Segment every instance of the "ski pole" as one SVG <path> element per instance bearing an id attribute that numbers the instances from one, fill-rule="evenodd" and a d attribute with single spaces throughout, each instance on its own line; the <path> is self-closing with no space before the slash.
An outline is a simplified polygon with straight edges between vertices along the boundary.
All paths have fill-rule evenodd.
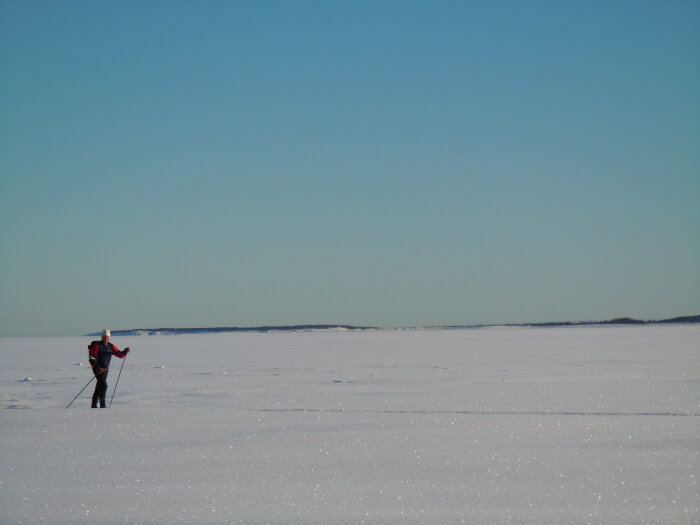
<path id="1" fill-rule="evenodd" d="M 124 365 L 126 361 L 126 357 L 124 357 L 116 383 L 110 400 L 109 407 L 111 407 L 112 402 L 118 385 L 119 379 L 121 375 Z"/>
<path id="2" fill-rule="evenodd" d="M 67 410 L 73 403 L 82 393 L 87 387 L 95 378 L 95 376 L 93 376 L 87 384 L 83 388 L 73 399 L 66 407 Z"/>

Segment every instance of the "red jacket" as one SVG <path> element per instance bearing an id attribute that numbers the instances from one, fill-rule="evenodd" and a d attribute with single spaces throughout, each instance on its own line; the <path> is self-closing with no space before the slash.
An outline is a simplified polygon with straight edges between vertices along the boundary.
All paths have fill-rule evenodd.
<path id="1" fill-rule="evenodd" d="M 94 341 L 88 346 L 89 352 L 89 359 L 92 366 L 102 369 L 108 369 L 112 355 L 113 355 L 119 358 L 124 358 L 128 352 L 128 348 L 121 352 L 116 346 L 111 343 L 104 343 L 100 340 L 98 341 Z"/>

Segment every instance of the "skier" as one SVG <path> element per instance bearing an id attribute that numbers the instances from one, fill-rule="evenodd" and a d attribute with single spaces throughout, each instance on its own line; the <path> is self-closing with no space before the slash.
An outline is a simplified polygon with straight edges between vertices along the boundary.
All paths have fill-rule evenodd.
<path id="1" fill-rule="evenodd" d="M 106 328 L 102 333 L 101 341 L 94 341 L 88 346 L 89 352 L 89 359 L 92 369 L 97 381 L 92 399 L 92 408 L 97 408 L 98 399 L 101 408 L 106 408 L 105 397 L 107 390 L 107 383 L 106 381 L 112 354 L 120 358 L 125 358 L 130 351 L 128 347 L 121 351 L 114 345 L 110 343 L 111 332 Z"/>

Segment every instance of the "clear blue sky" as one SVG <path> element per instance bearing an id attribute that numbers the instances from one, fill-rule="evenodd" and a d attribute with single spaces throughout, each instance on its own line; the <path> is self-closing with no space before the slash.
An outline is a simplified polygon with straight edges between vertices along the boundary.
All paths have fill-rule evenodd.
<path id="1" fill-rule="evenodd" d="M 700 4 L 696 1 L 467 2 L 461 1 L 104 1 L 4 1 L 0 5 L 0 336 L 77 335 L 104 328 L 331 323 L 395 326 L 601 319 L 625 315 L 648 319 L 700 313 Z"/>

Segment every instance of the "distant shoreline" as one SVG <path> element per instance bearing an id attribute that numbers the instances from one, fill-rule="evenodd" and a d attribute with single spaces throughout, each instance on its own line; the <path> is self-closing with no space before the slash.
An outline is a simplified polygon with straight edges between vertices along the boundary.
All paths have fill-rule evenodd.
<path id="1" fill-rule="evenodd" d="M 241 327 L 176 328 L 152 328 L 117 330 L 112 330 L 110 334 L 118 336 L 163 335 L 207 334 L 222 333 L 251 333 L 333 331 L 342 332 L 387 329 L 470 329 L 494 327 L 562 327 L 617 325 L 627 326 L 632 325 L 681 324 L 695 324 L 700 323 L 700 315 L 692 315 L 660 320 L 640 320 L 626 317 L 600 321 L 577 321 L 557 322 L 489 324 L 465 325 L 453 325 L 418 327 L 379 328 L 380 327 L 347 325 L 323 324 Z M 101 332 L 87 333 L 86 336 L 99 336 Z"/>

